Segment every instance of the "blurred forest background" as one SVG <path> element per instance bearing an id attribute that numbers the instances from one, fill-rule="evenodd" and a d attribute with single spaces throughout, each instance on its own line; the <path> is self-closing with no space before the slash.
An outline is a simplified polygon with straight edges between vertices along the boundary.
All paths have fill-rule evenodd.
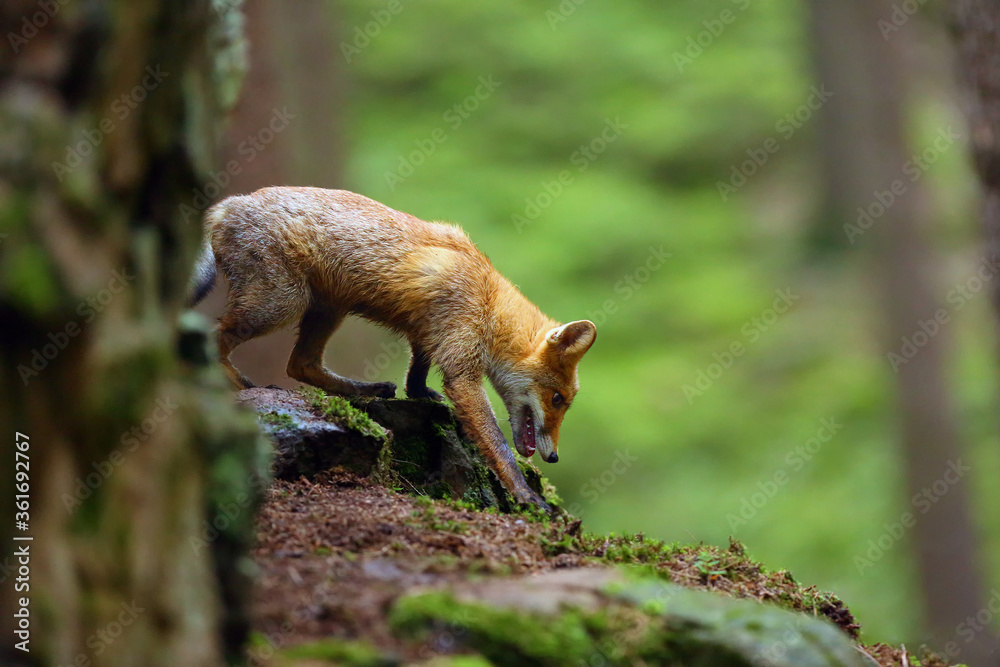
<path id="1" fill-rule="evenodd" d="M 460 223 L 497 267 L 546 313 L 559 320 L 593 319 L 600 336 L 580 368 L 582 389 L 562 429 L 559 465 L 540 464 L 589 531 L 639 532 L 670 541 L 721 544 L 733 536 L 765 563 L 842 596 L 868 632 L 867 641 L 919 642 L 924 588 L 952 584 L 951 568 L 988 598 L 1000 587 L 1000 450 L 997 446 L 997 340 L 988 282 L 976 277 L 985 256 L 956 66 L 940 5 L 933 2 L 692 0 L 664 3 L 647 0 L 477 3 L 454 0 L 312 1 L 287 7 L 271 0 L 246 2 L 251 69 L 230 133 L 230 194 L 278 183 L 351 189 L 420 218 Z M 344 375 L 402 382 L 409 352 L 392 337 L 366 323 L 351 322 L 331 340 L 327 362 Z M 235 361 L 257 384 L 292 385 L 283 373 L 292 336 L 288 331 L 241 347 Z M 217 315 L 224 289 L 201 310 Z"/>

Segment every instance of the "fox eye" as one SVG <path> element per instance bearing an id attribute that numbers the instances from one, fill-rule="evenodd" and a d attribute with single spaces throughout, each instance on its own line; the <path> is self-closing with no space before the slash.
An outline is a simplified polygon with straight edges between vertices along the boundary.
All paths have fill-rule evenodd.
<path id="1" fill-rule="evenodd" d="M 562 394 L 557 391 L 553 393 L 552 402 L 553 407 L 560 407 L 565 403 L 565 399 Z"/>

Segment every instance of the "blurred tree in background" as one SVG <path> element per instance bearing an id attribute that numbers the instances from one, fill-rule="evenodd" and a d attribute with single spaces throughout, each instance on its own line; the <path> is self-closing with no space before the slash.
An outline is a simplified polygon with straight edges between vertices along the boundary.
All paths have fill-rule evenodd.
<path id="1" fill-rule="evenodd" d="M 942 258 L 928 238 L 939 217 L 906 136 L 907 104 L 916 68 L 907 67 L 905 53 L 918 43 L 908 30 L 890 40 L 883 31 L 865 30 L 893 12 L 892 2 L 860 0 L 834 3 L 815 0 L 810 4 L 818 80 L 836 92 L 820 112 L 823 124 L 820 142 L 826 202 L 820 216 L 830 233 L 843 239 L 843 220 L 855 219 L 845 228 L 852 242 L 866 232 L 872 243 L 859 243 L 876 261 L 871 274 L 884 304 L 886 349 L 901 348 L 888 357 L 895 375 L 901 454 L 906 469 L 907 493 L 916 509 L 886 529 L 891 539 L 911 528 L 924 619 L 933 632 L 933 645 L 944 647 L 971 610 L 984 609 L 985 597 L 976 554 L 977 542 L 970 515 L 968 487 L 960 482 L 965 470 L 953 397 L 946 371 L 953 342 L 948 308 L 939 289 Z M 963 660 L 982 665 L 995 645 L 989 633 L 980 633 L 975 644 L 964 651 Z M 956 133 L 935 137 L 937 151 L 960 136 Z M 933 511 L 920 512 L 925 503 L 933 503 Z M 919 349 L 919 353 L 909 351 L 906 341 Z M 867 553 L 859 571 L 870 563 Z M 927 57 L 918 52 L 911 57 L 920 60 Z"/>

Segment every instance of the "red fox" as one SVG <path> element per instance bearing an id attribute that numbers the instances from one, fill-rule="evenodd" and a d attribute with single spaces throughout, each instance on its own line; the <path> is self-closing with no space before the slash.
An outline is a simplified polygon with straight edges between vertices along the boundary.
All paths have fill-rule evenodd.
<path id="1" fill-rule="evenodd" d="M 407 339 L 413 352 L 404 387 L 409 398 L 444 399 L 425 382 L 432 363 L 441 369 L 445 394 L 452 401 L 461 424 L 517 501 L 545 506 L 543 499 L 528 487 L 504 438 L 481 382 L 486 375 L 507 407 L 516 451 L 528 458 L 537 450 L 544 461 L 556 463 L 560 423 L 578 391 L 577 364 L 596 339 L 596 326 L 586 319 L 562 325 L 548 318 L 499 272 L 458 227 L 426 222 L 349 191 L 300 187 L 273 187 L 223 200 L 206 211 L 204 244 L 191 283 L 191 305 L 198 303 L 212 288 L 219 268 L 229 281 L 228 303 L 219 323 L 219 356 L 231 381 L 240 389 L 254 386 L 229 360 L 235 346 L 297 321 L 300 329 L 287 366 L 288 376 L 334 394 L 394 397 L 396 385 L 389 382 L 363 382 L 338 376 L 323 366 L 323 352 L 328 339 L 347 315 L 358 315 L 395 331 Z"/>

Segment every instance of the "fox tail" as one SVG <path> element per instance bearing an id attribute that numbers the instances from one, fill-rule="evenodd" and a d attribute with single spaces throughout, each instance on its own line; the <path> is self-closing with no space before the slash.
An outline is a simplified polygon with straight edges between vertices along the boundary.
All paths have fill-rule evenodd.
<path id="1" fill-rule="evenodd" d="M 214 253 L 211 244 L 210 239 L 206 239 L 195 265 L 194 271 L 188 285 L 188 307 L 193 308 L 207 296 L 213 288 L 217 277 L 217 272 Z"/>
<path id="2" fill-rule="evenodd" d="M 201 250 L 195 264 L 194 270 L 188 285 L 188 307 L 192 308 L 204 299 L 213 289 L 217 276 L 216 261 L 211 241 L 213 224 L 220 215 L 224 213 L 219 206 L 215 206 L 205 215 L 205 223 L 204 238 Z"/>

